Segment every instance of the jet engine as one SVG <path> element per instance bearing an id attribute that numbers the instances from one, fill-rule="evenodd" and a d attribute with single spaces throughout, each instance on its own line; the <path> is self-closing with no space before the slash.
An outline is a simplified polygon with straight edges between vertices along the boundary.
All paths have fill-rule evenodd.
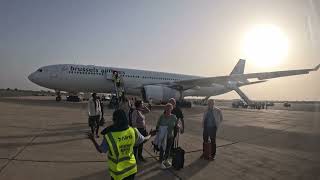
<path id="1" fill-rule="evenodd" d="M 152 85 L 148 85 L 143 87 L 143 97 L 144 101 L 148 101 L 151 98 L 153 102 L 157 103 L 161 103 L 166 102 L 171 98 L 179 99 L 181 95 L 179 91 L 176 90 L 165 86 Z"/>

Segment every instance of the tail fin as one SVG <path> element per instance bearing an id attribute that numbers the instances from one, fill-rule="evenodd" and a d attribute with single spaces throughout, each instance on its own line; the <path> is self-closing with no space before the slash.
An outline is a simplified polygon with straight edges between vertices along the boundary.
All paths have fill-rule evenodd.
<path id="1" fill-rule="evenodd" d="M 230 75 L 237 74 L 243 74 L 244 72 L 245 64 L 245 60 L 243 59 L 239 59 L 238 63 L 236 65 L 233 69 L 231 73 L 230 74 Z"/>

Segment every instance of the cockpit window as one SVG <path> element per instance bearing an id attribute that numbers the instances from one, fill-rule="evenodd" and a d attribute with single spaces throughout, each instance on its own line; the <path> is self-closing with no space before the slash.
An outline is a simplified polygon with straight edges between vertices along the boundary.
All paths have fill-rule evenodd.
<path id="1" fill-rule="evenodd" d="M 42 69 L 38 69 L 39 73 L 40 72 L 44 71 Z"/>

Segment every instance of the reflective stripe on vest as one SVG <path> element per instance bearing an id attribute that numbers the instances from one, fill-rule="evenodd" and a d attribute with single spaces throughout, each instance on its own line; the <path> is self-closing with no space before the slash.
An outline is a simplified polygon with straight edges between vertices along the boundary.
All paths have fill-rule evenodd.
<path id="1" fill-rule="evenodd" d="M 123 170 L 118 172 L 114 172 L 113 170 L 109 168 L 109 172 L 110 171 L 116 175 L 120 175 L 129 171 L 135 168 L 136 168 L 137 165 L 136 164 L 134 165 L 124 169 Z"/>
<path id="2" fill-rule="evenodd" d="M 128 155 L 128 157 L 118 158 L 120 159 L 115 159 L 112 157 L 108 155 L 108 159 L 112 161 L 112 162 L 116 164 L 123 161 L 127 161 L 131 159 L 130 158 Z"/>
<path id="3" fill-rule="evenodd" d="M 118 158 L 119 157 L 119 153 L 115 142 L 113 136 L 112 138 L 112 134 L 111 133 L 107 133 L 107 135 L 109 139 L 111 142 L 113 152 L 111 153 L 113 154 Z"/>

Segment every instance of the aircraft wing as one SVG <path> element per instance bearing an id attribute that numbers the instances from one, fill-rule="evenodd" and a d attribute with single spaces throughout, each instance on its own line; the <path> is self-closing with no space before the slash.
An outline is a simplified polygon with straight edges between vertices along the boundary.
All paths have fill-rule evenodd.
<path id="1" fill-rule="evenodd" d="M 254 84 L 254 82 L 248 82 L 248 79 L 253 79 L 264 80 L 281 77 L 292 76 L 296 75 L 307 74 L 311 71 L 316 71 L 320 68 L 320 64 L 314 68 L 310 69 L 289 70 L 285 71 L 264 72 L 260 73 L 237 74 L 235 74 L 228 76 L 221 76 L 213 77 L 199 78 L 188 80 L 177 81 L 169 83 L 163 83 L 175 89 L 179 89 L 183 90 L 198 86 L 209 86 L 214 83 L 217 84 L 226 85 L 231 81 L 236 81 L 240 84 L 238 85 L 243 85 Z M 263 81 L 257 81 L 257 83 L 261 82 Z"/>
<path id="2" fill-rule="evenodd" d="M 243 76 L 248 79 L 256 78 L 260 80 L 270 79 L 275 78 L 289 76 L 299 75 L 303 74 L 307 74 L 311 71 L 317 71 L 319 69 L 320 65 L 320 64 L 315 67 L 316 68 L 310 69 L 302 69 L 296 70 L 278 71 L 272 72 L 254 73 L 244 74 Z"/>

